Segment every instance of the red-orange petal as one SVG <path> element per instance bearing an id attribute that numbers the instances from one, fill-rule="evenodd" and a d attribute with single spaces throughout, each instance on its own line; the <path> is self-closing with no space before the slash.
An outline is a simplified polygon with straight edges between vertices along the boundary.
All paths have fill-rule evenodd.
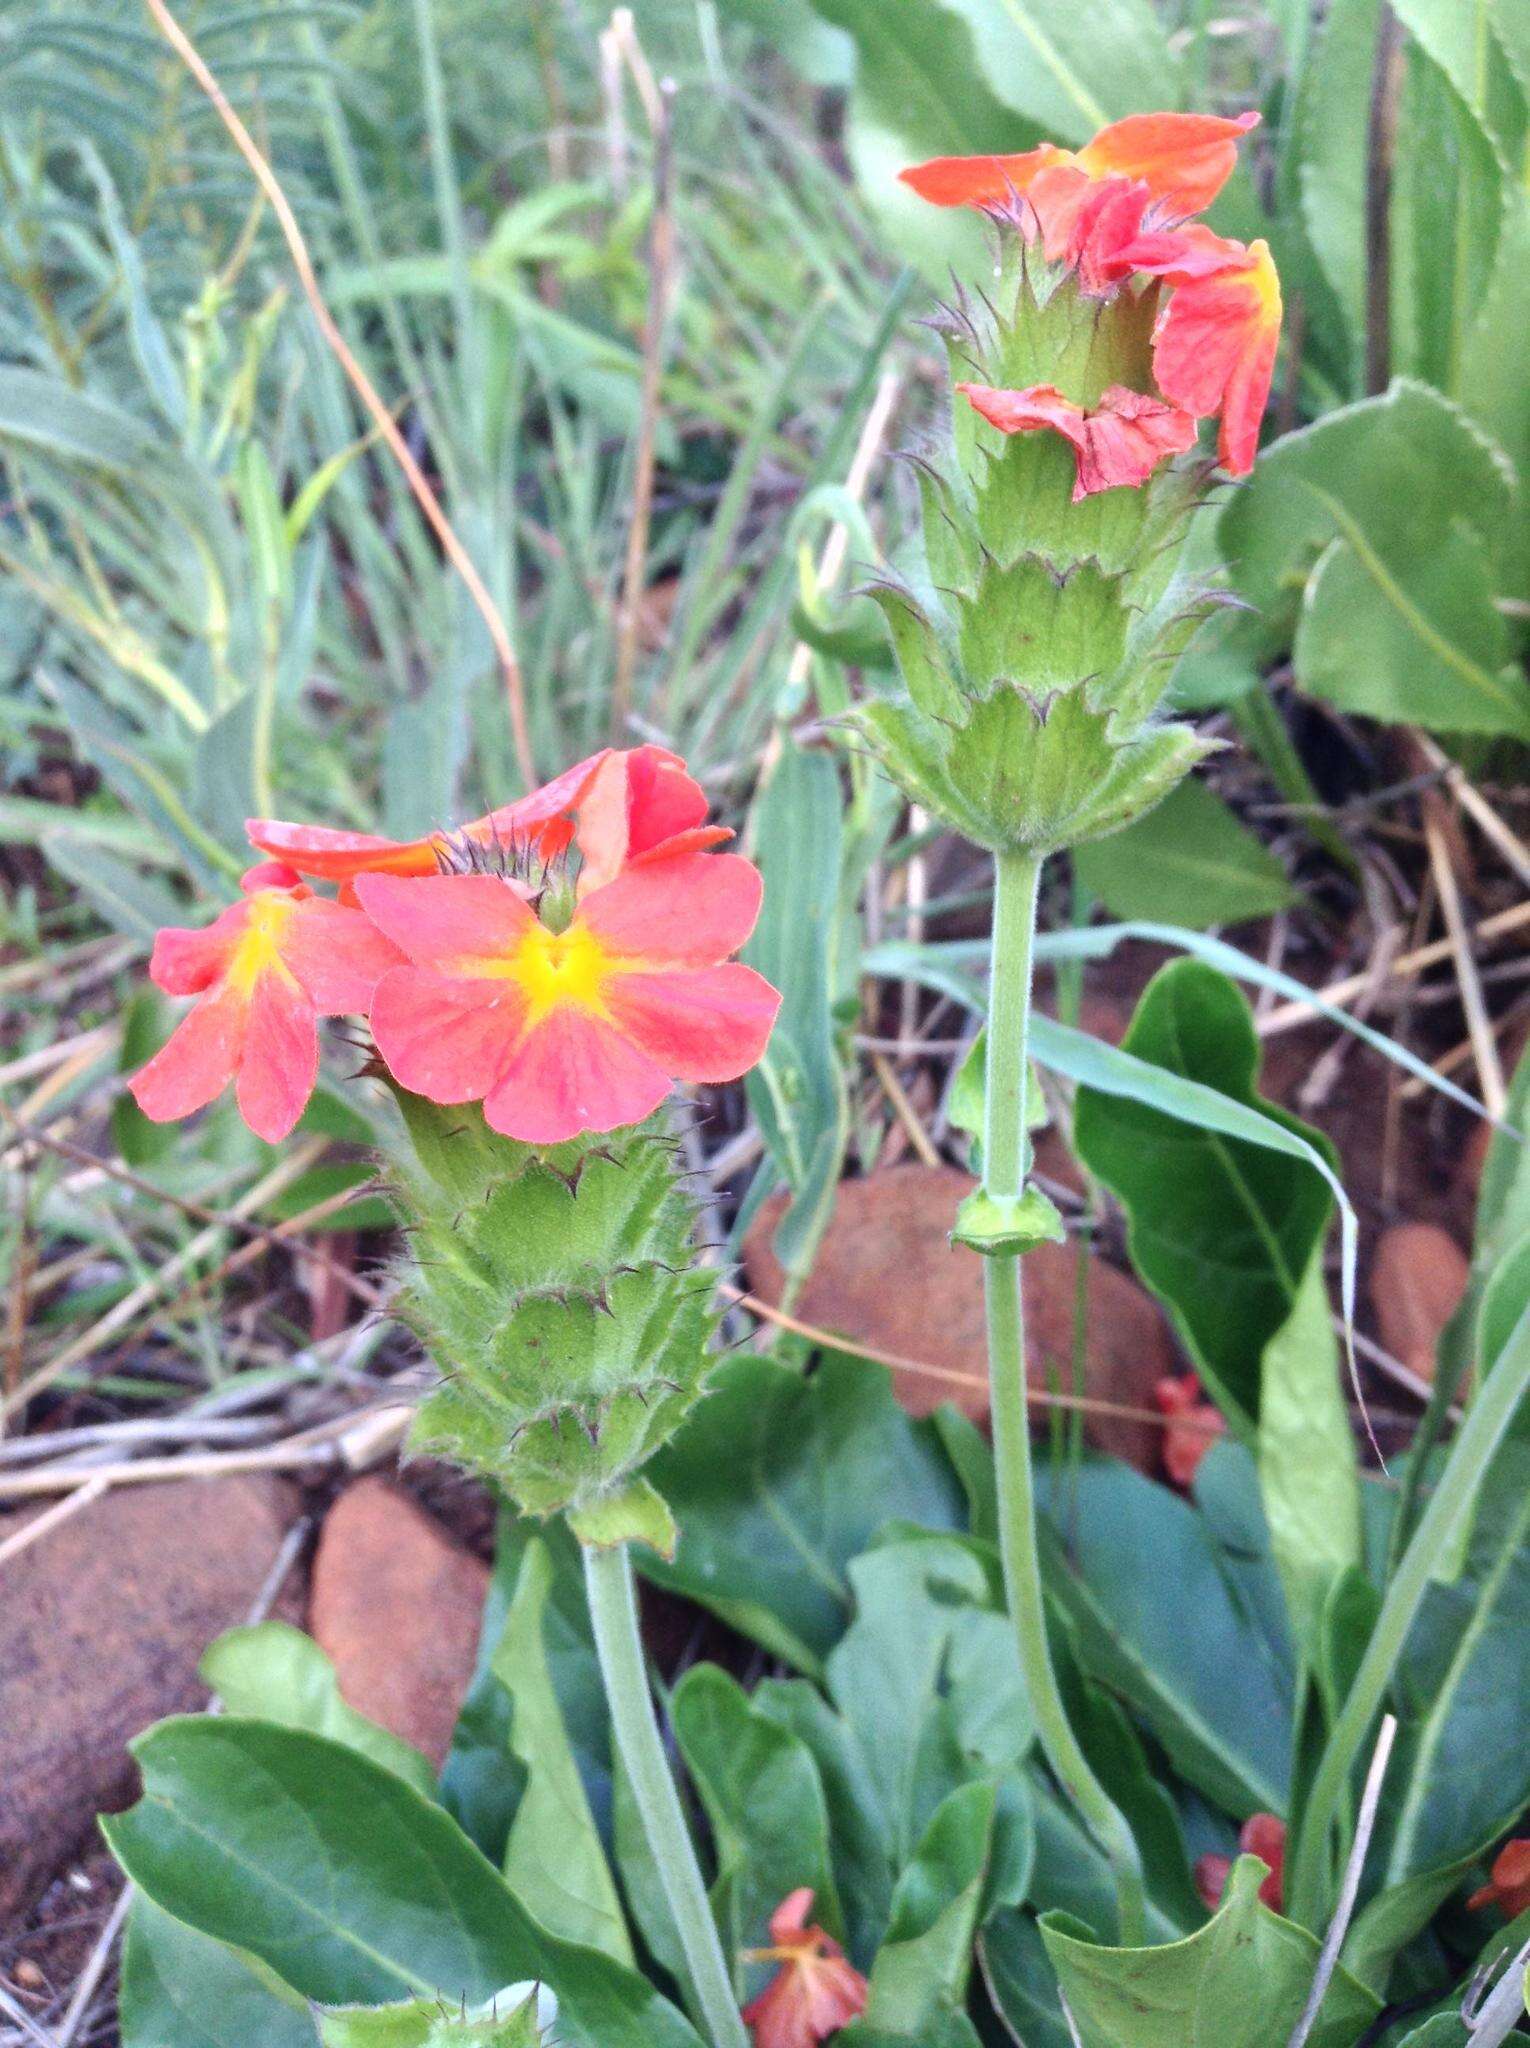
<path id="1" fill-rule="evenodd" d="M 1276 359 L 1282 311 L 1279 280 L 1266 243 L 1259 240 L 1248 247 L 1241 265 L 1187 280 L 1175 288 L 1156 331 L 1154 359 L 1155 380 L 1168 399 L 1199 417 L 1222 413 L 1218 455 L 1229 473 L 1242 476 L 1252 468 Z"/>
<path id="2" fill-rule="evenodd" d="M 241 1116 L 255 1135 L 274 1145 L 286 1137 L 299 1119 L 316 1085 L 318 1066 L 318 1037 L 314 1006 L 302 988 L 278 970 L 260 974 L 249 996 L 248 1015 L 236 1082 L 236 1097 Z"/>
<path id="3" fill-rule="evenodd" d="M 180 1022 L 163 1048 L 129 1081 L 130 1090 L 141 1111 L 154 1122 L 168 1122 L 189 1116 L 215 1099 L 236 1072 L 245 1039 L 249 1007 L 240 995 L 224 985 L 207 992 Z"/>
<path id="4" fill-rule="evenodd" d="M 305 875 L 324 880 L 347 881 L 362 873 L 433 874 L 437 868 L 435 836 L 403 843 L 375 834 L 277 820 L 248 819 L 245 830 L 253 846 Z"/>
<path id="5" fill-rule="evenodd" d="M 248 904 L 241 902 L 228 906 L 209 925 L 201 929 L 165 928 L 155 934 L 149 967 L 150 979 L 165 993 L 176 996 L 200 994 L 221 977 L 248 917 Z"/>
<path id="6" fill-rule="evenodd" d="M 379 980 L 371 1001 L 370 1025 L 379 1054 L 400 1086 L 440 1104 L 481 1100 L 490 1091 L 509 1062 L 523 1030 L 528 1007 L 524 992 L 509 978 L 447 976 L 427 968 L 407 965 L 392 969 Z"/>
<path id="7" fill-rule="evenodd" d="M 780 1006 L 781 996 L 761 975 L 746 966 L 732 963 L 700 970 L 663 973 L 623 973 L 612 977 L 606 991 L 606 1007 L 615 1026 L 669 1075 L 679 1081 L 720 1083 L 738 1078 L 756 1064 L 765 1050 Z"/>
<path id="8" fill-rule="evenodd" d="M 319 1015 L 366 1014 L 379 978 L 404 958 L 400 951 L 364 913 L 317 896 L 308 896 L 295 907 L 282 938 L 282 961 L 299 980 Z"/>
<path id="9" fill-rule="evenodd" d="M 536 918 L 516 888 L 498 875 L 450 874 L 409 878 L 372 874 L 357 877 L 355 888 L 361 907 L 380 931 L 414 963 L 450 974 L 474 962 L 507 956 L 536 924 Z"/>
<path id="10" fill-rule="evenodd" d="M 1182 409 L 1123 386 L 1109 386 L 1097 407 L 1087 412 L 1048 384 L 1016 392 L 963 383 L 956 386 L 986 420 L 1006 434 L 1048 429 L 1062 435 L 1074 449 L 1076 472 L 1073 501 L 1110 488 L 1140 486 L 1163 460 L 1195 445 L 1196 421 Z"/>
<path id="11" fill-rule="evenodd" d="M 1053 165 L 1072 161 L 1073 153 L 1050 143 L 1027 152 L 1005 155 L 979 155 L 936 158 L 900 171 L 899 178 L 927 202 L 943 207 L 1009 208 L 1017 194 L 1024 195 L 1038 172 Z"/>
<path id="12" fill-rule="evenodd" d="M 1112 174 L 1143 180 L 1166 212 L 1181 217 L 1202 211 L 1221 190 L 1235 167 L 1239 140 L 1259 123 L 1259 114 L 1250 111 L 1231 119 L 1207 115 L 1167 112 L 1129 116 L 1104 128 L 1077 154 L 1081 166 L 1097 178 Z"/>
<path id="13" fill-rule="evenodd" d="M 762 884 L 758 870 L 739 855 L 692 853 L 635 865 L 582 901 L 579 920 L 615 955 L 668 966 L 710 967 L 741 947 L 754 928 L 761 902 Z"/>
<path id="14" fill-rule="evenodd" d="M 671 1077 L 612 1025 L 570 1004 L 553 1009 L 521 1040 L 484 1100 L 484 1115 L 491 1128 L 515 1139 L 540 1145 L 560 1143 L 586 1132 L 602 1133 L 640 1123 L 657 1108 L 669 1091 Z"/>

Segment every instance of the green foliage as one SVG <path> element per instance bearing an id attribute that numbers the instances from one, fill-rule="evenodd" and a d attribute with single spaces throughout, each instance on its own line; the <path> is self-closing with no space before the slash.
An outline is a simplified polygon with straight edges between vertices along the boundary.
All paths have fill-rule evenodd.
<path id="1" fill-rule="evenodd" d="M 1248 1856 L 1236 1863 L 1223 1904 L 1206 1927 L 1179 1943 L 1143 1950 L 1104 1949 L 1077 1934 L 1060 1915 L 1042 1921 L 1043 1937 L 1086 2048 L 1253 2048 L 1285 2039 L 1304 2009 L 1319 1950 L 1314 1936 L 1271 1913 L 1257 1898 L 1266 1866 Z M 1316 2048 L 1351 2048 L 1380 2003 L 1340 1970 L 1309 2038 Z"/>
<path id="2" fill-rule="evenodd" d="M 434 1794 L 436 1779 L 429 1762 L 418 1750 L 351 1708 L 341 1696 L 332 1663 L 313 1639 L 287 1623 L 274 1621 L 230 1630 L 215 1640 L 201 1659 L 199 1674 L 231 1713 L 302 1729 L 344 1744 L 398 1775 L 427 1797 Z"/>
<path id="3" fill-rule="evenodd" d="M 707 1399 L 653 1464 L 653 1477 L 675 1510 L 681 1534 L 674 1561 L 644 1556 L 643 1572 L 657 1583 L 690 1596 L 803 1671 L 816 1672 L 846 1626 L 854 1600 L 847 1569 L 885 1521 L 905 1519 L 926 1527 L 956 1528 L 961 1514 L 961 1493 L 931 1426 L 912 1423 L 892 1398 L 886 1372 L 857 1360 L 825 1356 L 810 1379 L 766 1357 L 738 1357 L 717 1370 Z"/>
<path id="4" fill-rule="evenodd" d="M 1074 874 L 1113 916 L 1203 927 L 1269 916 L 1293 903 L 1294 893 L 1281 864 L 1203 781 L 1191 777 L 1172 790 L 1155 809 L 1109 838 L 1080 847 L 1074 855 Z"/>
<path id="5" fill-rule="evenodd" d="M 1321 1182 L 1299 1163 L 1214 1131 L 1177 1122 L 1159 1110 L 1085 1089 L 1078 1096 L 1074 1137 L 1085 1162 L 1119 1197 L 1128 1213 L 1130 1250 L 1139 1272 L 1170 1309 L 1200 1373 L 1234 1422 L 1248 1430 L 1259 1415 L 1259 1354 L 1288 1318 L 1331 1218 L 1331 1201 Z M 1223 976 L 1200 962 L 1187 959 L 1162 970 L 1143 997 L 1121 1049 L 1155 1066 L 1213 1088 L 1332 1157 L 1324 1139 L 1257 1094 L 1258 1044 L 1246 1002 Z"/>
<path id="6" fill-rule="evenodd" d="M 638 1469 L 664 1443 L 702 1391 L 716 1319 L 709 1276 L 692 1265 L 693 1207 L 676 1180 L 671 1141 L 657 1126 L 540 1151 L 491 1133 L 478 1106 L 442 1109 L 417 1098 L 401 1098 L 414 1158 L 400 1165 L 401 1204 L 410 1232 L 410 1280 L 398 1312 L 414 1328 L 445 1378 L 417 1413 L 413 1444 L 496 1480 L 525 1510 L 542 1516 L 565 1508 L 599 1519 L 600 1540 L 668 1530 L 667 1519 L 654 1520 L 650 1495 L 633 1489 Z"/>
<path id="7" fill-rule="evenodd" d="M 558 1997 L 563 2035 L 578 2048 L 696 2048 L 691 2029 L 642 1979 L 599 1952 L 559 1940 L 539 1925 L 450 1819 L 394 1774 L 347 1747 L 304 1732 L 231 1716 L 166 1721 L 134 1745 L 145 1783 L 140 1804 L 103 1824 L 114 1851 L 144 1895 L 188 1928 L 248 1954 L 291 1991 L 316 2002 L 382 2004 L 404 1998 L 480 2006 L 510 1982 L 544 1980 Z"/>

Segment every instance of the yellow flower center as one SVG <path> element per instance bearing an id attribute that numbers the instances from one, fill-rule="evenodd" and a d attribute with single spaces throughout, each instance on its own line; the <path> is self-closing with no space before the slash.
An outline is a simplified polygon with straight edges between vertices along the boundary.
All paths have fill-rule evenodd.
<path id="1" fill-rule="evenodd" d="M 294 899 L 279 891 L 260 891 L 250 898 L 247 921 L 230 958 L 225 980 L 247 998 L 263 974 L 275 970 L 289 980 L 294 979 L 280 956 L 286 930 L 296 906 Z"/>
<path id="2" fill-rule="evenodd" d="M 529 1003 L 528 1028 L 540 1022 L 551 1010 L 568 1005 L 596 1015 L 605 1015 L 605 987 L 616 966 L 610 954 L 592 932 L 577 923 L 560 933 L 538 924 L 497 969 L 521 988 Z"/>

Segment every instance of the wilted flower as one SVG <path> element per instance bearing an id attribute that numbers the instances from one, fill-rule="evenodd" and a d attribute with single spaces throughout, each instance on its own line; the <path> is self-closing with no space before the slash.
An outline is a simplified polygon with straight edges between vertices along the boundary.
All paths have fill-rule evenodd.
<path id="1" fill-rule="evenodd" d="M 1274 1912 L 1283 1911 L 1283 1882 L 1287 1831 L 1285 1823 L 1273 1814 L 1262 1812 L 1251 1816 L 1239 1833 L 1239 1852 L 1256 1856 L 1268 1866 L 1268 1874 L 1260 1885 L 1258 1898 Z M 1212 1852 L 1199 1858 L 1194 1866 L 1194 1878 L 1198 1892 L 1210 1912 L 1217 1910 L 1234 1858 Z"/>
<path id="2" fill-rule="evenodd" d="M 1072 496 L 1074 502 L 1111 487 L 1142 484 L 1166 455 L 1187 452 L 1196 442 L 1196 420 L 1188 413 L 1117 384 L 1106 388 L 1097 407 L 1087 410 L 1069 402 L 1053 385 L 1037 385 L 1022 391 L 1007 391 L 960 381 L 955 387 L 990 424 L 1007 434 L 1049 429 L 1062 435 L 1074 449 L 1077 475 Z"/>
<path id="3" fill-rule="evenodd" d="M 1188 1492 L 1202 1461 L 1216 1439 L 1226 1432 L 1225 1421 L 1217 1407 L 1204 1399 L 1199 1379 L 1194 1373 L 1160 1378 L 1152 1390 L 1155 1404 L 1168 1419 L 1163 1438 L 1163 1463 L 1169 1479 Z"/>
<path id="4" fill-rule="evenodd" d="M 752 1960 L 779 1962 L 780 1969 L 765 1990 L 743 2012 L 743 2020 L 752 2028 L 755 2048 L 816 2048 L 866 2010 L 868 1981 L 846 1958 L 841 1947 L 819 1927 L 805 1924 L 815 1896 L 810 1888 L 801 1888 L 789 1894 L 772 1916 L 770 1924 L 771 1947 L 752 1953 Z"/>
<path id="5" fill-rule="evenodd" d="M 1489 1882 L 1468 1900 L 1469 1908 L 1476 1910 L 1495 1904 L 1510 1919 L 1530 1910 L 1530 1838 L 1516 1838 L 1509 1841 L 1499 1852 L 1492 1866 Z"/>

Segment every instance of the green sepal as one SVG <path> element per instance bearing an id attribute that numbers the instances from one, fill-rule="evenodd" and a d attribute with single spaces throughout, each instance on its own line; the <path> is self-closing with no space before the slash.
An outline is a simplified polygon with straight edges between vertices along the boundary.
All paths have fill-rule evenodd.
<path id="1" fill-rule="evenodd" d="M 377 2007 L 318 2007 L 313 2011 L 322 2048 L 541 2048 L 553 2038 L 542 2026 L 551 2027 L 555 2006 L 548 1993 L 529 1986 L 517 1986 L 481 2007 L 455 2010 L 440 1997 L 423 1998 Z"/>
<path id="2" fill-rule="evenodd" d="M 672 1513 L 660 1493 L 641 1476 L 620 1492 L 599 1499 L 571 1513 L 568 1519 L 573 1534 L 583 1545 L 603 1549 L 634 1542 L 646 1545 L 668 1561 L 673 1561 L 678 1541 L 678 1531 Z"/>
<path id="3" fill-rule="evenodd" d="M 873 586 L 869 594 L 883 612 L 903 682 L 913 703 L 929 718 L 953 724 L 960 723 L 965 714 L 963 686 L 943 646 L 936 626 L 911 594 L 894 584 Z"/>
<path id="4" fill-rule="evenodd" d="M 1057 1208 L 1039 1188 L 1029 1187 L 1018 1197 L 995 1197 L 980 1187 L 972 1191 L 960 1205 L 950 1240 L 989 1257 L 1023 1254 L 1043 1242 L 1065 1242 L 1067 1233 L 1063 1218 Z"/>

